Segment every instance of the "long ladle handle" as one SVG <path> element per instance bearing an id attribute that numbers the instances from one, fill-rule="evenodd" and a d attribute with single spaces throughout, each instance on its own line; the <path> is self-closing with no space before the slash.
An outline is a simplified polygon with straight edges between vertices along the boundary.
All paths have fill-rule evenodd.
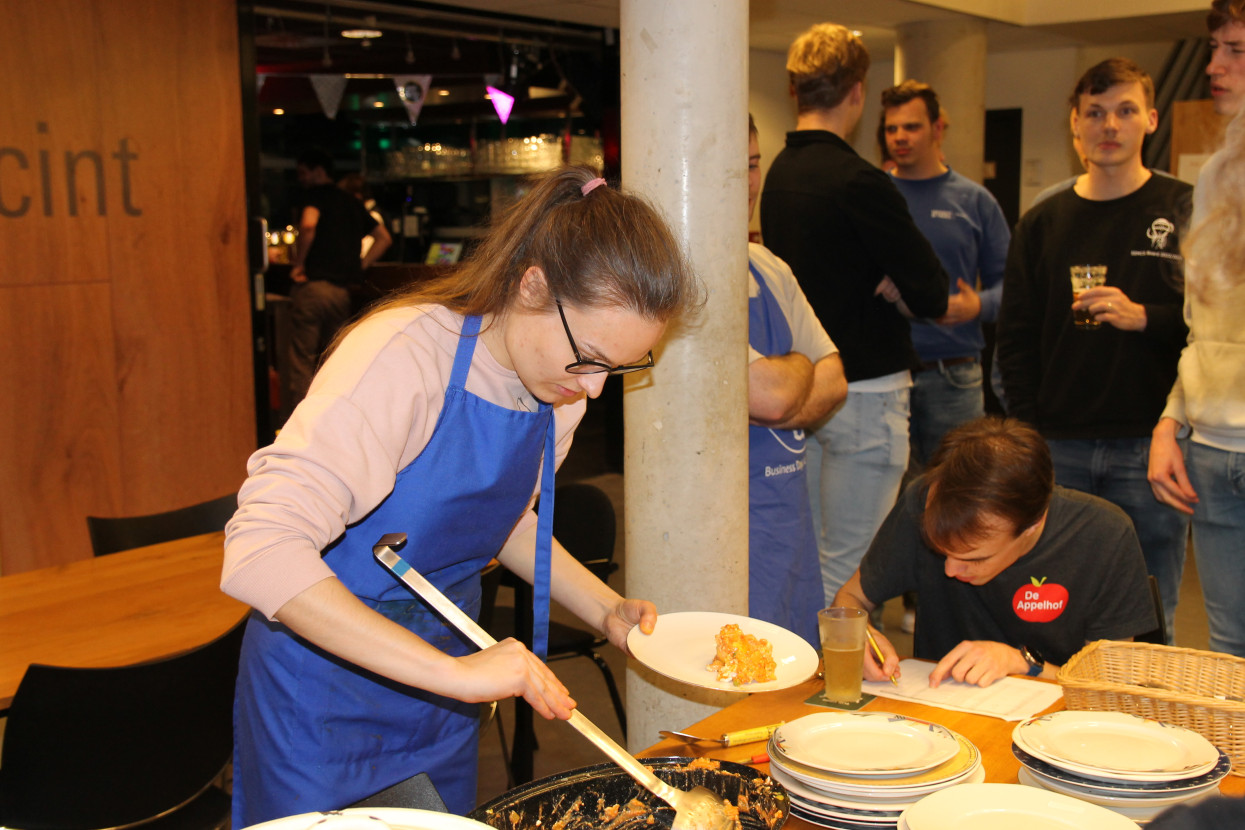
<path id="1" fill-rule="evenodd" d="M 474 620 L 451 601 L 408 563 L 394 552 L 405 544 L 406 534 L 385 534 L 372 550 L 376 559 L 417 595 L 425 601 L 447 621 L 482 649 L 495 645 L 497 641 Z M 568 722 L 572 726 L 649 791 L 673 806 L 682 792 L 664 782 L 575 708 Z"/>

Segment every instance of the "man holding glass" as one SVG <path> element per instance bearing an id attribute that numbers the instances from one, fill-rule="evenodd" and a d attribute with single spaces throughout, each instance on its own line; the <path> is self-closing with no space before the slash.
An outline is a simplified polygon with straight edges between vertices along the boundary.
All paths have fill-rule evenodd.
<path id="1" fill-rule="evenodd" d="M 1079 80 L 1071 97 L 1071 129 L 1085 156 L 1087 170 L 1072 187 L 1036 205 L 1020 220 L 1009 249 L 998 333 L 998 349 L 1009 415 L 1033 424 L 1049 442 L 1057 484 L 1095 494 L 1121 507 L 1134 522 L 1149 572 L 1157 578 L 1167 620 L 1169 641 L 1183 567 L 1188 521 L 1177 509 L 1156 505 L 1147 480 L 1149 434 L 1163 408 L 1187 333 L 1182 317 L 1181 230 L 1187 220 L 1192 189 L 1186 183 L 1153 174 L 1142 164 L 1142 140 L 1157 128 L 1153 81 L 1134 62 L 1114 57 L 1090 68 Z M 1105 274 L 1105 283 L 1074 292 L 1074 274 L 1092 283 Z"/>

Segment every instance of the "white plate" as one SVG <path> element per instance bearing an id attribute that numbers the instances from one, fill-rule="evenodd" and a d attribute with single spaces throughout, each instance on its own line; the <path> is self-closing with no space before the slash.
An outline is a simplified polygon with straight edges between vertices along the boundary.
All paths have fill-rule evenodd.
<path id="1" fill-rule="evenodd" d="M 841 773 L 904 774 L 928 770 L 955 757 L 961 746 L 948 729 L 937 724 L 885 712 L 827 712 L 805 716 L 781 725 L 774 735 L 775 743 L 786 757 L 796 762 L 828 771 Z"/>
<path id="2" fill-rule="evenodd" d="M 772 735 L 767 746 L 772 766 L 778 766 L 793 777 L 815 788 L 842 794 L 898 797 L 923 795 L 945 786 L 963 781 L 981 764 L 980 752 L 973 744 L 961 735 L 953 733 L 960 747 L 957 756 L 931 769 L 911 774 L 879 776 L 830 772 L 798 763 L 787 758 L 777 746 Z"/>
<path id="3" fill-rule="evenodd" d="M 307 813 L 276 819 L 252 826 L 246 830 L 336 830 L 493 830 L 489 825 L 461 816 L 435 811 L 397 808 L 349 808 L 329 813 Z"/>
<path id="4" fill-rule="evenodd" d="M 1204 788 L 1173 796 L 1153 798 L 1139 797 L 1115 796 L 1084 790 L 1075 786 L 1046 778 L 1037 773 L 1022 766 L 1018 771 L 1018 779 L 1021 784 L 1036 787 L 1063 794 L 1095 804 L 1119 811 L 1135 819 L 1139 817 L 1146 818 L 1155 815 L 1168 807 L 1180 803 L 1195 802 L 1219 790 L 1216 784 Z"/>
<path id="5" fill-rule="evenodd" d="M 643 634 L 638 626 L 632 627 L 627 643 L 632 653 L 642 664 L 667 677 L 696 686 L 723 691 L 750 693 L 778 690 L 797 685 L 812 677 L 818 669 L 818 655 L 811 645 L 798 635 L 771 623 L 742 616 L 712 612 L 677 612 L 659 615 L 654 632 L 650 635 Z M 743 633 L 767 640 L 771 644 L 776 667 L 774 681 L 736 686 L 729 681 L 719 681 L 715 672 L 707 668 L 716 654 L 716 637 L 723 625 L 738 624 Z"/>
<path id="6" fill-rule="evenodd" d="M 798 780 L 776 765 L 770 764 L 770 775 L 787 789 L 793 799 L 797 797 L 832 807 L 838 807 L 856 810 L 868 810 L 887 813 L 901 811 L 915 804 L 924 795 L 895 797 L 875 797 L 859 794 L 847 795 L 824 791 Z M 979 765 L 963 780 L 963 784 L 982 783 L 985 779 L 985 768 Z"/>
<path id="7" fill-rule="evenodd" d="M 1128 781 L 1106 780 L 1102 777 L 1092 777 L 1072 772 L 1051 764 L 1026 752 L 1013 742 L 1011 750 L 1021 765 L 1042 777 L 1073 785 L 1086 790 L 1133 797 L 1151 797 L 1199 790 L 1211 785 L 1216 785 L 1231 772 L 1232 766 L 1229 757 L 1221 750 L 1218 764 L 1211 771 L 1199 776 L 1171 781 Z"/>
<path id="8" fill-rule="evenodd" d="M 1027 830 L 1137 830 L 1134 822 L 1108 809 L 1057 793 L 1017 784 L 967 784 L 947 788 L 927 796 L 902 813 L 901 818 L 909 830 Z"/>
<path id="9" fill-rule="evenodd" d="M 1058 766 L 1077 772 L 1098 772 L 1129 780 L 1167 780 L 1200 775 L 1214 768 L 1219 758 L 1219 751 L 1201 735 L 1190 730 L 1124 713 L 1111 712 L 1063 711 L 1022 721 L 1014 729 L 1013 740 L 1029 753 Z"/>

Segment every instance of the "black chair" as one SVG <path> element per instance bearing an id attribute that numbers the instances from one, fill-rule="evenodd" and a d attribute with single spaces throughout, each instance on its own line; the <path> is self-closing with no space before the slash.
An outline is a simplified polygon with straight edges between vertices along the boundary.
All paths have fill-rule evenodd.
<path id="1" fill-rule="evenodd" d="M 1139 642 L 1163 645 L 1167 644 L 1166 634 L 1167 628 L 1165 614 L 1161 595 L 1157 579 L 1154 575 L 1148 575 L 1148 587 L 1159 625 L 1153 630 L 1134 637 L 1134 642 Z"/>
<path id="2" fill-rule="evenodd" d="M 87 517 L 87 524 L 94 555 L 99 556 L 224 529 L 226 523 L 237 509 L 237 496 L 232 494 L 180 509 L 148 515 L 125 517 Z"/>
<path id="3" fill-rule="evenodd" d="M 604 491 L 592 484 L 577 482 L 557 486 L 555 496 L 554 535 L 563 546 L 603 582 L 620 567 L 614 560 L 616 517 L 612 502 Z M 531 586 L 502 567 L 484 573 L 481 624 L 498 640 L 514 636 L 526 643 L 531 644 Z M 609 643 L 604 636 L 588 629 L 551 620 L 549 629 L 548 662 L 575 657 L 589 658 L 600 669 L 624 737 L 627 731 L 626 713 L 612 670 L 598 651 Z M 535 747 L 530 714 L 521 700 L 516 702 L 516 727 L 511 767 L 517 784 L 531 780 L 531 753 Z M 514 587 L 514 615 L 493 613 L 498 585 Z"/>
<path id="4" fill-rule="evenodd" d="M 142 825 L 145 830 L 211 830 L 227 825 L 232 799 L 216 784 L 231 758 L 233 694 L 245 621 L 210 643 L 172 658 L 116 668 L 70 668 L 33 664 L 27 670 L 11 704 L 0 759 L 0 826 L 30 830 L 91 830 Z"/>

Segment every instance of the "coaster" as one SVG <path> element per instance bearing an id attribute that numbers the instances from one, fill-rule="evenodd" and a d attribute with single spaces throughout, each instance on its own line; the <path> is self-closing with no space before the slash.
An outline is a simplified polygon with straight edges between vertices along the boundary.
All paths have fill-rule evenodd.
<path id="1" fill-rule="evenodd" d="M 862 692 L 861 699 L 853 703 L 841 703 L 829 701 L 825 698 L 823 689 L 805 701 L 807 704 L 840 710 L 845 711 L 854 711 L 860 709 L 875 699 L 875 695 Z"/>

